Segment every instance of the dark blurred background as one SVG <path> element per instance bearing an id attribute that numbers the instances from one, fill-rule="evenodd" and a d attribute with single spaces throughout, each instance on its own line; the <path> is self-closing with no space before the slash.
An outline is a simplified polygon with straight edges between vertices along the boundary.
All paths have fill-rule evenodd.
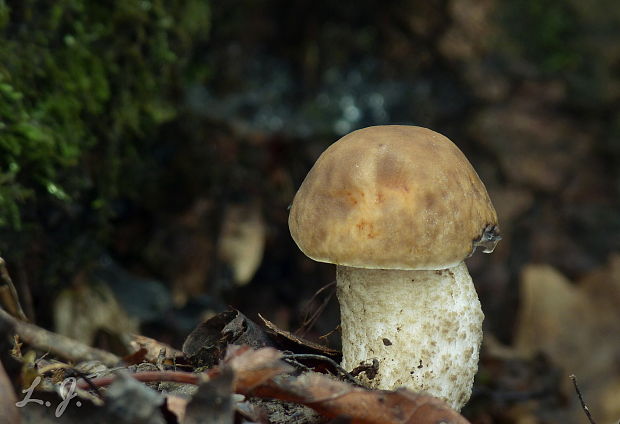
<path id="1" fill-rule="evenodd" d="M 485 183 L 497 209 L 504 238 L 493 255 L 477 254 L 468 261 L 486 316 L 484 349 L 475 394 L 465 413 L 474 423 L 584 422 L 567 374 L 575 373 L 601 423 L 620 420 L 620 60 L 620 5 L 617 1 L 531 0 L 351 1 L 297 0 L 123 0 L 46 2 L 38 0 L 0 0 L 0 252 L 8 264 L 27 314 L 38 324 L 110 349 L 115 335 L 135 330 L 178 346 L 199 321 L 232 305 L 254 319 L 259 312 L 280 326 L 294 331 L 327 297 L 327 290 L 311 302 L 314 293 L 334 279 L 334 267 L 306 259 L 288 236 L 287 205 L 318 155 L 331 143 L 352 130 L 376 124 L 409 124 L 429 127 L 448 136 L 464 151 Z M 315 339 L 338 325 L 337 303 L 332 298 L 307 336 Z M 337 348 L 337 332 L 326 340 Z"/>

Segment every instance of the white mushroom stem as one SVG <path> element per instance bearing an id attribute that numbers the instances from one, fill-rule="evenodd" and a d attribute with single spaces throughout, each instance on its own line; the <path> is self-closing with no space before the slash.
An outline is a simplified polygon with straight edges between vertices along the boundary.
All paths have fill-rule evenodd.
<path id="1" fill-rule="evenodd" d="M 450 268 L 439 270 L 392 270 L 356 268 L 337 266 L 337 291 L 341 312 L 343 367 L 350 370 L 375 358 L 379 361 L 378 374 L 370 381 L 361 373 L 359 379 L 373 388 L 392 389 L 404 386 L 416 392 L 424 392 L 443 399 L 457 411 L 469 400 L 474 377 L 478 367 L 479 350 L 482 338 L 482 323 L 484 316 L 474 287 L 464 262 Z"/>

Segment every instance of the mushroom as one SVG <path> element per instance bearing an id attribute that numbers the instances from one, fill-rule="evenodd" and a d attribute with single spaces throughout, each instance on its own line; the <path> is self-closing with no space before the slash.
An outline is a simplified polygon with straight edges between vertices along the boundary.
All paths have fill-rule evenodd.
<path id="1" fill-rule="evenodd" d="M 477 367 L 482 334 L 483 313 L 474 286 L 463 261 L 480 245 L 489 254 L 500 239 L 496 213 L 483 184 L 475 171 L 458 147 L 443 135 L 422 127 L 389 125 L 365 128 L 348 134 L 330 146 L 317 160 L 296 194 L 290 211 L 289 226 L 292 237 L 302 252 L 313 260 L 337 264 L 337 292 L 341 313 L 343 368 L 350 369 L 377 359 L 380 366 L 374 379 L 362 374 L 361 381 L 372 388 L 393 389 L 401 386 L 440 397 L 457 411 L 468 401 Z"/>

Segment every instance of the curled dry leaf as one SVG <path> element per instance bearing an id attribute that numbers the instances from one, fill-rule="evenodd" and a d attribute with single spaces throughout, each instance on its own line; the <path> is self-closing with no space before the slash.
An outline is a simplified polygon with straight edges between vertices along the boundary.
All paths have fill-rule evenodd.
<path id="1" fill-rule="evenodd" d="M 323 415 L 330 418 L 341 417 L 348 417 L 352 424 L 465 424 L 469 422 L 442 401 L 431 396 L 415 394 L 405 389 L 400 389 L 396 391 L 387 391 L 369 390 L 352 386 L 321 374 L 311 372 L 298 377 L 288 375 L 276 377 L 246 394 L 263 397 L 271 397 L 286 401 L 301 403 L 314 409 Z"/>
<path id="2" fill-rule="evenodd" d="M 274 377 L 281 374 L 292 372 L 295 369 L 281 360 L 282 352 L 275 349 L 266 347 L 258 350 L 253 350 L 247 346 L 230 346 L 224 363 L 234 371 L 235 375 L 235 387 L 239 387 L 246 391 L 251 390 L 256 387 Z"/>
<path id="3" fill-rule="evenodd" d="M 463 417 L 451 409 L 443 401 L 430 396 L 415 394 L 407 390 L 387 391 L 368 390 L 345 383 L 315 372 L 309 372 L 300 376 L 289 374 L 295 369 L 281 360 L 283 353 L 270 347 L 253 350 L 248 346 L 229 346 L 226 356 L 217 368 L 206 371 L 203 377 L 192 373 L 166 371 L 137 373 L 132 375 L 134 379 L 144 382 L 153 381 L 175 381 L 199 385 L 207 376 L 212 382 L 231 372 L 233 377 L 232 386 L 235 392 L 243 395 L 298 403 L 310 407 L 327 418 L 346 417 L 351 423 L 366 424 L 464 424 L 469 423 Z M 171 402 L 167 407 L 179 417 L 185 412 L 185 405 Z M 106 377 L 90 381 L 91 385 L 104 386 L 116 381 L 115 377 Z M 87 388 L 81 382 L 78 387 Z"/>
<path id="4" fill-rule="evenodd" d="M 195 366 L 212 366 L 218 363 L 225 355 L 227 347 L 232 344 L 247 345 L 256 348 L 273 345 L 261 327 L 249 319 L 239 311 L 232 309 L 227 311 L 220 313 L 198 325 L 186 339 L 182 348 L 183 352 Z"/>
<path id="5" fill-rule="evenodd" d="M 546 265 L 528 265 L 523 268 L 520 286 L 521 303 L 518 314 L 515 342 L 516 351 L 526 357 L 542 352 L 567 375 L 574 374 L 579 378 L 579 384 L 591 410 L 596 411 L 600 422 L 618 422 L 619 402 L 611 388 L 620 385 L 620 365 L 618 361 L 620 354 L 620 321 L 618 317 L 618 305 L 620 301 L 620 255 L 611 255 L 608 264 L 573 283 L 553 267 Z M 574 391 L 569 379 L 564 377 L 563 393 L 574 400 Z M 578 417 L 580 407 L 577 402 L 572 402 L 572 413 Z"/>
<path id="6" fill-rule="evenodd" d="M 439 424 L 464 424 L 469 422 L 450 408 L 442 401 L 434 397 L 416 394 L 404 389 L 393 391 L 373 391 L 353 386 L 318 373 L 311 372 L 298 376 L 283 374 L 292 368 L 280 360 L 281 352 L 271 348 L 265 348 L 253 351 L 246 347 L 237 347 L 228 351 L 227 359 L 223 361 L 235 371 L 235 391 L 244 395 L 277 399 L 285 401 L 300 403 L 310 407 L 327 417 L 332 418 L 345 416 L 350 418 L 352 423 L 367 424 Z"/>
<path id="7" fill-rule="evenodd" d="M 130 354 L 123 357 L 123 362 L 128 365 L 132 365 L 139 364 L 145 361 L 146 361 L 146 357 L 149 351 L 145 348 L 139 348 L 139 349 Z"/>

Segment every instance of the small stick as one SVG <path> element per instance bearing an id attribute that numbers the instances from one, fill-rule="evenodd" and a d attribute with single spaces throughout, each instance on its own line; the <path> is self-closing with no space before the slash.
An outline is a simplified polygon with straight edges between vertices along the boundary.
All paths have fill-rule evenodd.
<path id="1" fill-rule="evenodd" d="M 15 318 L 1 308 L 0 309 L 0 322 L 5 322 L 12 326 L 15 333 L 19 336 L 21 340 L 30 345 L 41 350 L 48 351 L 60 357 L 69 361 L 76 362 L 90 360 L 97 360 L 108 366 L 114 366 L 120 362 L 121 358 L 109 352 L 100 349 L 94 348 L 65 336 L 46 330 L 33 324 L 21 321 Z"/>
<path id="2" fill-rule="evenodd" d="M 303 337 L 317 321 L 321 314 L 325 309 L 332 298 L 335 292 L 334 288 L 337 282 L 333 281 L 332 282 L 322 287 L 314 293 L 311 299 L 307 302 L 305 307 L 306 311 L 302 325 L 295 333 L 300 335 Z M 311 306 L 321 293 L 329 289 L 332 289 L 328 295 L 314 311 L 311 311 Z"/>
<path id="3" fill-rule="evenodd" d="M 322 355 L 314 354 L 296 354 L 292 353 L 290 354 L 286 354 L 282 356 L 282 359 L 287 360 L 298 360 L 296 359 L 305 360 L 316 360 L 328 362 L 332 366 L 339 372 L 344 379 L 357 386 L 360 384 L 356 381 L 354 377 L 350 374 L 336 362 L 332 359 L 328 357 Z"/>
<path id="4" fill-rule="evenodd" d="M 591 424 L 596 424 L 596 423 L 592 417 L 590 411 L 588 407 L 585 403 L 578 385 L 577 382 L 576 376 L 572 373 L 569 377 L 572 381 L 576 392 L 578 396 L 582 408 Z"/>
<path id="5" fill-rule="evenodd" d="M 318 337 L 318 339 L 325 341 L 328 337 L 337 332 L 339 332 L 341 331 L 341 327 L 339 323 L 335 328 L 331 330 L 327 333 Z"/>
<path id="6" fill-rule="evenodd" d="M 201 375 L 193 373 L 177 371 L 144 371 L 135 373 L 128 375 L 130 376 L 138 381 L 145 383 L 152 382 L 173 382 L 197 385 L 209 377 L 209 374 L 215 374 L 215 372 L 210 373 L 206 372 Z M 118 377 L 116 376 L 106 376 L 78 382 L 77 388 L 87 390 L 93 387 L 105 387 L 113 383 Z"/>

